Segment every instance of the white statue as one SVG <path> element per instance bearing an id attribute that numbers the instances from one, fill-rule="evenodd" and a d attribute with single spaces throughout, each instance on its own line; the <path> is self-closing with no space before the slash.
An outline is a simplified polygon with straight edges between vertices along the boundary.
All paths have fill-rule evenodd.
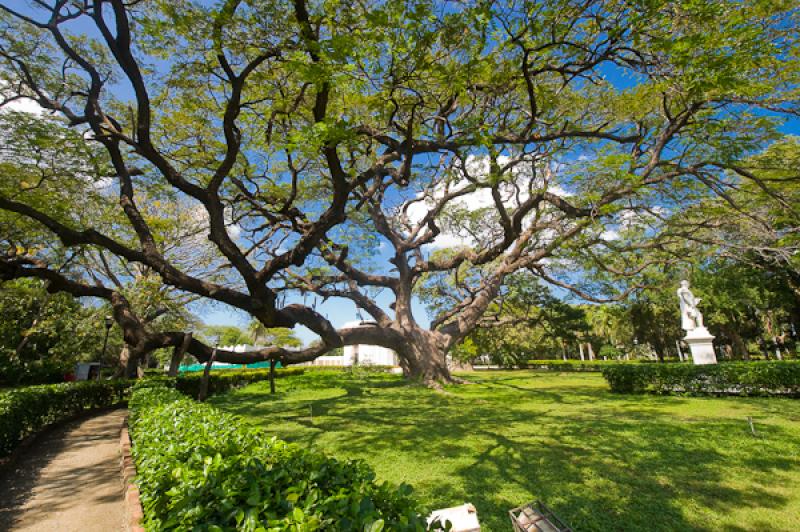
<path id="1" fill-rule="evenodd" d="M 692 356 L 692 360 L 695 365 L 706 364 L 717 364 L 713 343 L 714 338 L 704 326 L 702 313 L 697 309 L 701 299 L 695 298 L 689 287 L 689 282 L 683 279 L 677 292 L 680 304 L 681 318 L 681 327 L 687 332 L 684 341 L 689 345 Z"/>
<path id="2" fill-rule="evenodd" d="M 696 329 L 700 329 L 704 328 L 703 317 L 697 306 L 701 300 L 695 297 L 689 288 L 689 282 L 683 279 L 680 283 L 680 287 L 677 291 L 680 304 L 681 318 L 681 326 L 688 333 Z"/>

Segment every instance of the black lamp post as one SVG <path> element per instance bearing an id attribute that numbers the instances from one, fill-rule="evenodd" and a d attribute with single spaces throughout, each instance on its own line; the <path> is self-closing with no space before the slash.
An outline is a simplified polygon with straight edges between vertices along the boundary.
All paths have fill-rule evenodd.
<path id="1" fill-rule="evenodd" d="M 102 358 L 105 359 L 107 344 L 109 333 L 113 323 L 113 320 L 111 316 L 106 316 L 104 319 L 104 323 L 106 331 L 104 341 L 102 353 Z"/>

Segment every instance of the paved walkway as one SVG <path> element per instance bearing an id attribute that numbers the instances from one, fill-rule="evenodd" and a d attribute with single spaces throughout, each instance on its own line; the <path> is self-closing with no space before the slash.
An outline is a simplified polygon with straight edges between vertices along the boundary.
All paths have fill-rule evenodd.
<path id="1" fill-rule="evenodd" d="M 117 532 L 126 530 L 119 457 L 119 431 L 126 409 L 117 409 L 97 416 L 72 422 L 53 430 L 37 439 L 13 466 L 0 471 L 0 531 L 92 532 Z"/>

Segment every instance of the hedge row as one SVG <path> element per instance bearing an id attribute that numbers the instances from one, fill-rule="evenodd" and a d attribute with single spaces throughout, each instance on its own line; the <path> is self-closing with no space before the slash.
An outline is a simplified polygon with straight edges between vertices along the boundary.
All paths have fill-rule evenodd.
<path id="1" fill-rule="evenodd" d="M 638 364 L 643 362 L 636 360 L 575 360 L 529 360 L 525 362 L 524 367 L 528 369 L 539 369 L 568 372 L 573 371 L 591 371 L 600 372 L 604 367 L 628 364 Z"/>
<path id="2" fill-rule="evenodd" d="M 85 381 L 85 382 L 30 386 L 0 393 L 0 458 L 9 455 L 18 444 L 25 438 L 56 422 L 70 418 L 86 410 L 109 406 L 123 401 L 131 383 L 124 381 Z"/>
<path id="3" fill-rule="evenodd" d="M 382 530 L 425 530 L 425 522 L 407 485 L 396 487 L 375 481 L 375 474 L 362 462 L 340 461 L 267 436 L 235 416 L 194 400 L 156 381 L 144 381 L 135 388 L 130 401 L 130 427 L 137 470 L 137 480 L 145 513 L 144 526 L 149 530 L 230 530 L 263 531 L 364 530 L 374 532 Z"/>
<path id="4" fill-rule="evenodd" d="M 773 361 L 769 362 L 730 362 L 712 365 L 667 364 L 619 365 L 602 368 L 603 375 L 608 382 L 612 392 L 623 393 L 633 393 L 650 392 L 666 394 L 675 393 L 723 395 L 727 394 L 746 395 L 779 395 L 800 396 L 800 361 Z"/>
<path id="5" fill-rule="evenodd" d="M 102 380 L 31 386 L 0 392 L 0 458 L 9 455 L 21 440 L 40 431 L 53 423 L 70 418 L 86 410 L 109 406 L 124 401 L 131 381 L 110 381 Z M 220 393 L 269 378 L 269 370 L 242 370 L 211 371 L 208 394 Z M 175 387 L 182 392 L 196 397 L 199 392 L 202 373 L 192 373 L 172 379 L 155 377 L 153 379 Z M 276 378 L 303 373 L 306 368 L 298 367 L 276 370 Z"/>
<path id="6" fill-rule="evenodd" d="M 256 382 L 269 380 L 269 369 L 228 369 L 224 370 L 211 370 L 208 389 L 208 395 L 220 393 Z M 175 378 L 175 387 L 180 391 L 193 397 L 197 397 L 200 389 L 203 372 L 183 373 Z M 306 371 L 305 367 L 282 368 L 275 371 L 276 378 L 302 374 Z"/>

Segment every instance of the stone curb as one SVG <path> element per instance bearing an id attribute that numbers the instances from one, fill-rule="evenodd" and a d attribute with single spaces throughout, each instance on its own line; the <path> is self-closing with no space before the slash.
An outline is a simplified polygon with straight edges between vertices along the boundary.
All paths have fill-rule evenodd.
<path id="1" fill-rule="evenodd" d="M 123 484 L 123 492 L 127 524 L 129 532 L 145 532 L 142 522 L 144 516 L 138 488 L 133 482 L 136 475 L 136 468 L 131 453 L 131 442 L 128 429 L 126 416 L 121 427 L 120 434 L 121 469 Z"/>

